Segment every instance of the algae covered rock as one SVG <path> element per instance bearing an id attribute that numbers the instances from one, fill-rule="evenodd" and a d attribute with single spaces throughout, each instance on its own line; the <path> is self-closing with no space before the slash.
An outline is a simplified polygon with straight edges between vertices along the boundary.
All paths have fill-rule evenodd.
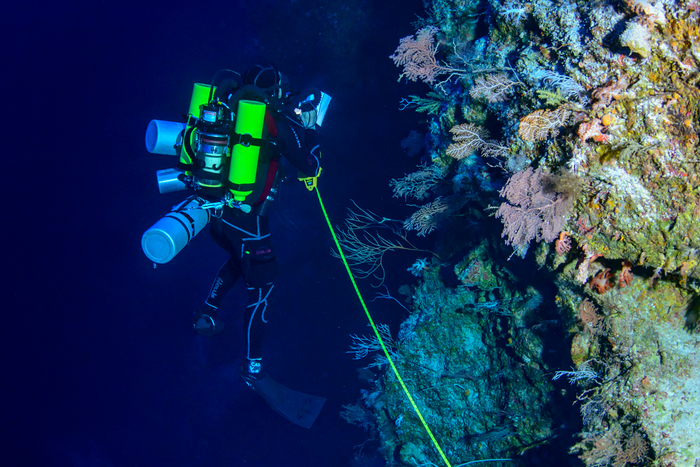
<path id="1" fill-rule="evenodd" d="M 522 295 L 510 290 L 510 300 L 493 304 L 478 303 L 464 290 L 447 288 L 441 281 L 437 269 L 426 273 L 414 293 L 414 309 L 411 316 L 402 326 L 397 347 L 396 365 L 423 417 L 443 449 L 455 463 L 510 455 L 514 452 L 522 452 L 553 437 L 552 416 L 548 401 L 552 387 L 542 360 L 542 341 L 532 330 L 512 328 L 498 320 L 523 320 L 539 306 L 542 297 L 532 288 Z M 387 371 L 379 381 L 376 389 L 365 400 L 376 418 L 383 452 L 386 459 L 400 458 L 402 465 L 424 465 L 430 461 L 438 466 L 442 462 L 430 438 L 392 371 Z"/>

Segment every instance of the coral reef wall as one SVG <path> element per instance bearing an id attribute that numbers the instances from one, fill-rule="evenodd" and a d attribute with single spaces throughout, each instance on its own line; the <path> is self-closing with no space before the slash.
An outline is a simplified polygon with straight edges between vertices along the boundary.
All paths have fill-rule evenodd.
<path id="1" fill-rule="evenodd" d="M 495 1 L 434 0 L 427 3 L 427 17 L 416 24 L 416 34 L 400 40 L 392 58 L 403 78 L 425 83 L 425 95 L 411 95 L 400 104 L 427 116 L 423 163 L 416 173 L 391 182 L 396 196 L 425 202 L 402 228 L 433 239 L 437 257 L 414 271 L 418 279 L 410 291 L 411 313 L 394 345 L 396 359 L 453 464 L 497 458 L 509 466 L 522 454 L 553 443 L 561 421 L 553 411 L 554 385 L 567 384 L 575 396 L 578 435 L 570 439 L 571 458 L 592 466 L 650 465 L 696 467 L 700 464 L 700 401 L 700 337 L 698 330 L 700 267 L 700 190 L 698 136 L 700 121 L 700 3 L 695 0 L 575 1 L 571 0 Z M 386 459 L 395 465 L 438 465 L 443 464 L 390 373 L 385 373 L 358 405 L 371 420 L 364 427 L 377 431 Z M 551 368 L 543 353 L 554 326 L 568 338 L 572 367 Z M 535 290 L 531 281 L 508 271 L 522 263 L 536 265 L 538 278 L 547 280 L 554 291 L 550 297 Z"/>

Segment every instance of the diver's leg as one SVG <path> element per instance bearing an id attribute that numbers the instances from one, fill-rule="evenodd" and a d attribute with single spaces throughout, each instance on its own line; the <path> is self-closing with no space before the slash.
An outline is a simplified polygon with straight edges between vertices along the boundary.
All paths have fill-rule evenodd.
<path id="1" fill-rule="evenodd" d="M 254 375 L 259 374 L 261 370 L 262 351 L 265 327 L 267 320 L 266 314 L 275 284 L 271 282 L 258 287 L 248 285 L 248 304 L 246 308 L 245 315 L 247 346 L 246 356 L 248 363 L 247 372 Z"/>
<path id="2" fill-rule="evenodd" d="M 246 373 L 255 374 L 261 371 L 262 350 L 267 312 L 274 288 L 274 281 L 279 272 L 279 267 L 271 241 L 266 218 L 258 217 L 255 221 L 255 229 L 256 235 L 244 239 L 244 245 L 241 264 L 248 293 L 248 303 L 245 315 L 245 322 L 247 326 L 247 353 L 248 367 Z"/>
<path id="3" fill-rule="evenodd" d="M 241 275 L 241 271 L 238 265 L 239 261 L 233 255 L 220 269 L 212 285 L 211 289 L 203 307 L 195 311 L 193 323 L 195 332 L 201 335 L 208 336 L 212 336 L 221 333 L 224 328 L 224 323 L 215 318 L 219 308 L 225 296 L 233 287 Z"/>
<path id="4" fill-rule="evenodd" d="M 232 256 L 221 267 L 213 283 L 208 296 L 205 302 L 206 309 L 215 315 L 227 293 L 230 291 L 241 276 L 241 271 L 238 265 L 239 261 Z"/>
<path id="5" fill-rule="evenodd" d="M 219 320 L 215 319 L 218 310 L 225 296 L 235 284 L 241 275 L 240 260 L 240 239 L 236 235 L 232 235 L 228 226 L 221 218 L 216 217 L 211 221 L 209 232 L 211 237 L 216 244 L 228 252 L 231 256 L 227 262 L 221 267 L 213 283 L 205 302 L 204 306 L 195 310 L 195 315 L 193 321 L 195 333 L 206 336 L 213 336 L 223 331 L 225 325 Z"/>

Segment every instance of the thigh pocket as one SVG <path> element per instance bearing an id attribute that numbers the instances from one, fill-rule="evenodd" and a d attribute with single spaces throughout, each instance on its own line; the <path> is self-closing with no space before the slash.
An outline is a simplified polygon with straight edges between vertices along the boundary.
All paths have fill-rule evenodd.
<path id="1" fill-rule="evenodd" d="M 252 258 L 249 259 L 245 276 L 246 283 L 255 287 L 261 287 L 274 281 L 279 272 L 279 264 L 274 256 L 266 259 Z"/>

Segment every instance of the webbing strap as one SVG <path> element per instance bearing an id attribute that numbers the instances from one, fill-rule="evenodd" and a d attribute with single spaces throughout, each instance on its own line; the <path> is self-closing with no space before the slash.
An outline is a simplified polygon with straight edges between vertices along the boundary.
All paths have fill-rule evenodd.
<path id="1" fill-rule="evenodd" d="M 383 351 L 395 375 L 415 412 L 447 467 L 452 467 L 418 408 L 412 397 L 392 359 L 373 320 L 363 299 L 350 268 L 347 262 L 340 244 L 335 233 L 324 206 L 318 188 L 315 189 L 324 216 L 335 243 L 337 249 L 358 297 L 372 328 Z"/>

